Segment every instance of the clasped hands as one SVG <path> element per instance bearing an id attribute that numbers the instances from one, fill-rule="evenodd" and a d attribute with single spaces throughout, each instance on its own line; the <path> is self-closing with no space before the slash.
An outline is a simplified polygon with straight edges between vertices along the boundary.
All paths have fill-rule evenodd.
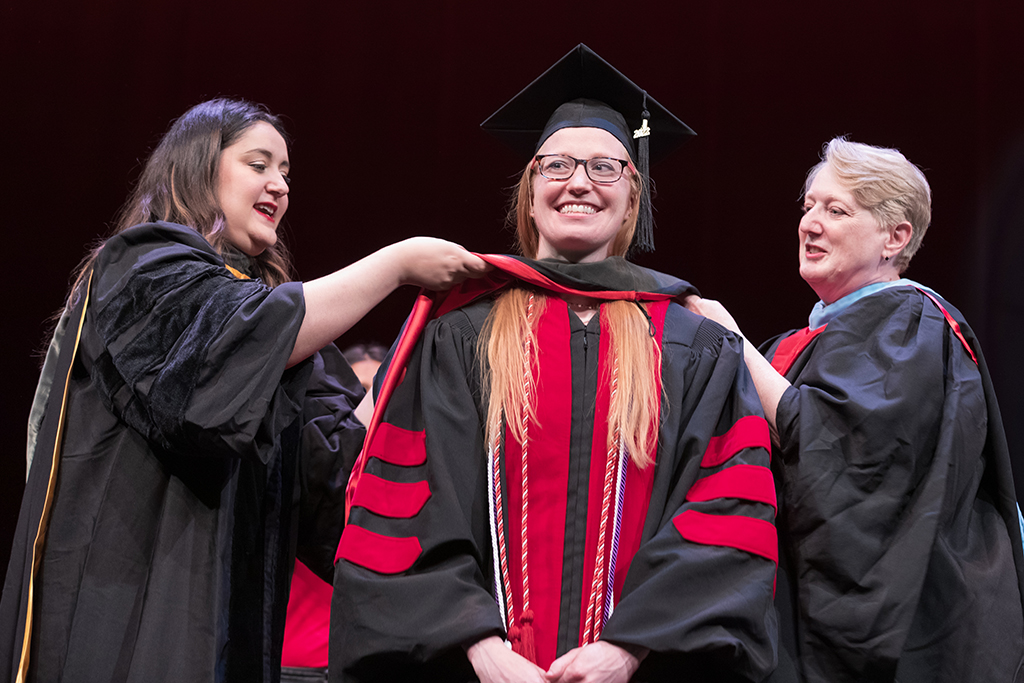
<path id="1" fill-rule="evenodd" d="M 600 641 L 575 648 L 555 660 L 547 671 L 509 649 L 500 637 L 490 636 L 479 641 L 468 648 L 467 655 L 482 683 L 627 683 L 647 653 L 643 648 L 631 652 L 610 642 Z"/>

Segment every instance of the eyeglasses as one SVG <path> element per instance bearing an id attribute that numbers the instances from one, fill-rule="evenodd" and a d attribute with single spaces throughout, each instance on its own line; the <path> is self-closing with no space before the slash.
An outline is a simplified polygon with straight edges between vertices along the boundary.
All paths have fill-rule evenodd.
<path id="1" fill-rule="evenodd" d="M 535 160 L 538 164 L 539 171 L 543 177 L 552 180 L 567 180 L 574 174 L 578 165 L 582 164 L 589 179 L 594 183 L 608 184 L 616 182 L 622 175 L 627 166 L 631 166 L 630 162 L 626 160 L 604 157 L 596 157 L 588 159 L 578 159 L 570 156 L 553 154 L 536 155 Z"/>

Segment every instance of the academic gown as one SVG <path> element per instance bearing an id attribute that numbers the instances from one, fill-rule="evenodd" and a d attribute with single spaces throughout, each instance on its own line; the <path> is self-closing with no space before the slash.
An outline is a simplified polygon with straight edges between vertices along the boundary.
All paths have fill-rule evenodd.
<path id="1" fill-rule="evenodd" d="M 502 567 L 509 571 L 514 619 L 523 609 L 522 509 L 527 498 L 528 581 L 538 664 L 543 668 L 581 642 L 592 592 L 609 458 L 618 478 L 608 520 L 600 596 L 604 603 L 603 640 L 652 650 L 634 680 L 760 680 L 774 665 L 776 625 L 771 604 L 775 569 L 774 486 L 770 476 L 767 426 L 743 361 L 741 341 L 716 323 L 693 315 L 673 300 L 696 290 L 686 283 L 615 258 L 591 265 L 485 256 L 501 271 L 496 278 L 563 293 L 569 290 L 607 299 L 649 300 L 650 333 L 662 348 L 662 401 L 655 462 L 642 470 L 617 453 L 607 454 L 608 338 L 599 313 L 585 326 L 558 296 L 548 298 L 538 319 L 539 375 L 535 374 L 538 419 L 529 425 L 528 475 L 522 469 L 523 449 L 508 432 L 497 455 L 500 492 L 490 474 L 476 343 L 494 299 L 489 295 L 429 321 L 405 368 L 389 367 L 384 382 L 402 376 L 374 432 L 377 415 L 349 487 L 351 514 L 339 548 L 332 608 L 331 677 L 333 681 L 476 680 L 463 648 L 490 635 L 506 636 L 509 610 Z M 504 564 L 500 560 L 499 535 L 507 541 Z"/>
<path id="2" fill-rule="evenodd" d="M 343 490 L 365 431 L 351 413 L 364 392 L 342 356 L 333 345 L 290 369 L 285 369 L 304 311 L 301 282 L 270 288 L 258 280 L 237 278 L 210 245 L 195 232 L 179 225 L 161 223 L 136 226 L 108 240 L 97 258 L 79 346 L 72 366 L 73 339 L 65 338 L 30 473 L 0 607 L 0 677 L 14 682 L 22 656 L 29 596 L 33 598 L 29 681 L 277 681 L 289 577 L 296 550 L 306 564 L 330 579 L 343 517 Z M 70 365 L 63 442 L 54 464 L 56 433 Z M 46 537 L 35 559 L 34 583 L 32 547 L 41 528 Z M 68 335 L 77 328 L 82 302 L 72 313 Z M 52 473 L 53 495 L 46 503 Z"/>
<path id="3" fill-rule="evenodd" d="M 786 334 L 764 346 L 769 361 L 787 352 L 794 362 L 785 375 L 792 384 L 779 401 L 777 422 L 781 447 L 773 462 L 781 490 L 779 529 L 782 553 L 778 598 L 783 662 L 772 681 L 943 683 L 1022 680 L 1022 569 L 1021 536 L 1001 419 L 980 347 L 962 315 L 946 302 L 905 284 L 864 296 L 834 317 L 816 336 L 809 330 Z"/>

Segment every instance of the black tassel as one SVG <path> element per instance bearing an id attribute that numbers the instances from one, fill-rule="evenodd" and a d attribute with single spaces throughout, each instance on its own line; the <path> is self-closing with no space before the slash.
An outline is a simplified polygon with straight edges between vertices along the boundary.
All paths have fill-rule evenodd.
<path id="1" fill-rule="evenodd" d="M 637 167 L 642 183 L 642 188 L 638 210 L 637 228 L 632 243 L 632 250 L 654 252 L 653 215 L 651 196 L 651 182 L 649 174 L 649 149 L 650 129 L 648 125 L 650 114 L 647 108 L 647 94 L 644 90 L 644 99 L 641 128 L 634 132 L 634 138 L 638 140 L 638 152 Z"/>

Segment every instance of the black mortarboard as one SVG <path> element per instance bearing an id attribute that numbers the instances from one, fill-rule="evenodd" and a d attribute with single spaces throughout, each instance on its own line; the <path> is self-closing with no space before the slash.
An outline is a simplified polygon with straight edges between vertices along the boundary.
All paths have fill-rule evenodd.
<path id="1" fill-rule="evenodd" d="M 648 165 L 665 157 L 696 133 L 625 76 L 585 45 L 581 44 L 572 50 L 481 124 L 482 128 L 495 135 L 526 157 L 532 157 L 548 137 L 557 130 L 568 127 L 596 127 L 607 131 L 616 137 L 629 152 L 644 181 L 634 247 L 649 251 L 653 250 L 653 220 L 651 210 Z"/>

